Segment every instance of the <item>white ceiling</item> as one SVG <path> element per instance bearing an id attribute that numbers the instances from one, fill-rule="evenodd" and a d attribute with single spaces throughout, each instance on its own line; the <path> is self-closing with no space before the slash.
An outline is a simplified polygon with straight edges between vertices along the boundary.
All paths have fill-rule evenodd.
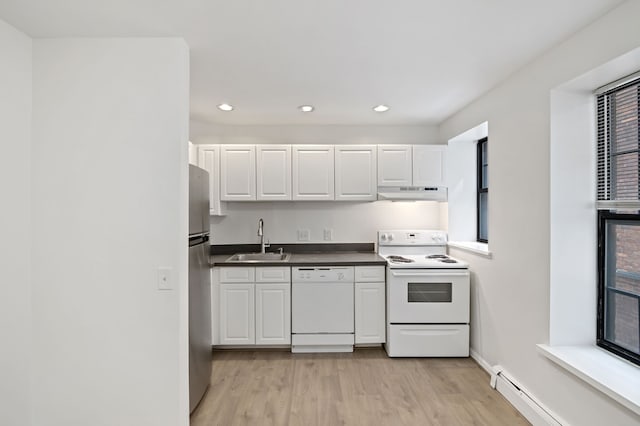
<path id="1" fill-rule="evenodd" d="M 618 4 L 619 0 L 208 0 L 0 0 L 0 18 L 34 37 L 95 36 L 179 36 L 185 38 L 191 50 L 191 117 L 196 121 L 233 124 L 436 124 L 452 114 L 538 55 Z M 237 109 L 229 114 L 217 110 L 216 105 L 224 102 L 233 104 Z M 392 109 L 383 115 L 370 109 L 380 102 L 390 105 Z M 295 108 L 308 102 L 317 108 L 312 114 L 303 114 Z"/>

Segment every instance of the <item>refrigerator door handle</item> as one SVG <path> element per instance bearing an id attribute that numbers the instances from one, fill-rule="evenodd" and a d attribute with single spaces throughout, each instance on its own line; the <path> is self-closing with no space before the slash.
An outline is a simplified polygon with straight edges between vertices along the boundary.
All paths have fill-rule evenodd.
<path id="1" fill-rule="evenodd" d="M 189 235 L 189 239 L 195 238 L 204 237 L 206 236 L 208 239 L 209 233 L 210 232 L 204 232 L 200 233 L 192 234 Z"/>
<path id="2" fill-rule="evenodd" d="M 207 233 L 199 233 L 201 234 L 197 234 L 191 235 L 189 237 L 189 247 L 191 247 L 197 245 L 202 244 L 209 241 L 209 234 Z"/>

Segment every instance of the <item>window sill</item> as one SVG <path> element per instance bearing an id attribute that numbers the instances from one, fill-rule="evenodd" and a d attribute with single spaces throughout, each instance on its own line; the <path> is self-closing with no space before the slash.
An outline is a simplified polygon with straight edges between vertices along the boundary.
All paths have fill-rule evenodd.
<path id="1" fill-rule="evenodd" d="M 539 343 L 538 349 L 543 355 L 635 413 L 640 415 L 640 374 L 640 368 L 605 351 L 595 346 L 588 345 L 582 346 L 551 346 Z"/>
<path id="2" fill-rule="evenodd" d="M 453 247 L 459 249 L 488 258 L 492 258 L 492 253 L 489 251 L 488 244 L 484 243 L 477 242 L 457 241 L 449 241 L 448 244 L 449 247 Z"/>

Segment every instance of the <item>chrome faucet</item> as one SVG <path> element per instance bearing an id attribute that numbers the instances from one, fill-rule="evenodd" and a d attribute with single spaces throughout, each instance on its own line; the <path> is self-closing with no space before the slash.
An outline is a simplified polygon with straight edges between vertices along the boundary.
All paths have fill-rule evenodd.
<path id="1" fill-rule="evenodd" d="M 260 236 L 261 253 L 265 254 L 266 250 L 267 249 L 265 248 L 270 246 L 269 242 L 265 243 L 264 240 L 264 233 L 263 229 L 264 225 L 264 221 L 261 217 L 258 222 L 258 230 L 257 235 Z"/>

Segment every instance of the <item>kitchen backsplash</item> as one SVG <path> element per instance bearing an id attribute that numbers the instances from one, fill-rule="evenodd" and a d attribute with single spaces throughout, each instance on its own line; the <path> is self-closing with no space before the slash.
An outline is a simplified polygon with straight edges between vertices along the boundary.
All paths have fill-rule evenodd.
<path id="1" fill-rule="evenodd" d="M 396 202 L 380 201 L 369 203 L 309 202 L 287 202 L 243 203 L 239 202 L 227 203 L 227 217 L 211 217 L 212 244 L 258 243 L 257 228 L 258 219 L 263 218 L 265 239 L 275 242 L 284 243 L 313 242 L 372 242 L 376 240 L 376 232 L 380 229 L 443 229 L 446 221 L 446 203 L 437 203 L 428 201 L 410 202 Z M 301 241 L 298 237 L 299 231 L 308 231 L 309 241 Z"/>

